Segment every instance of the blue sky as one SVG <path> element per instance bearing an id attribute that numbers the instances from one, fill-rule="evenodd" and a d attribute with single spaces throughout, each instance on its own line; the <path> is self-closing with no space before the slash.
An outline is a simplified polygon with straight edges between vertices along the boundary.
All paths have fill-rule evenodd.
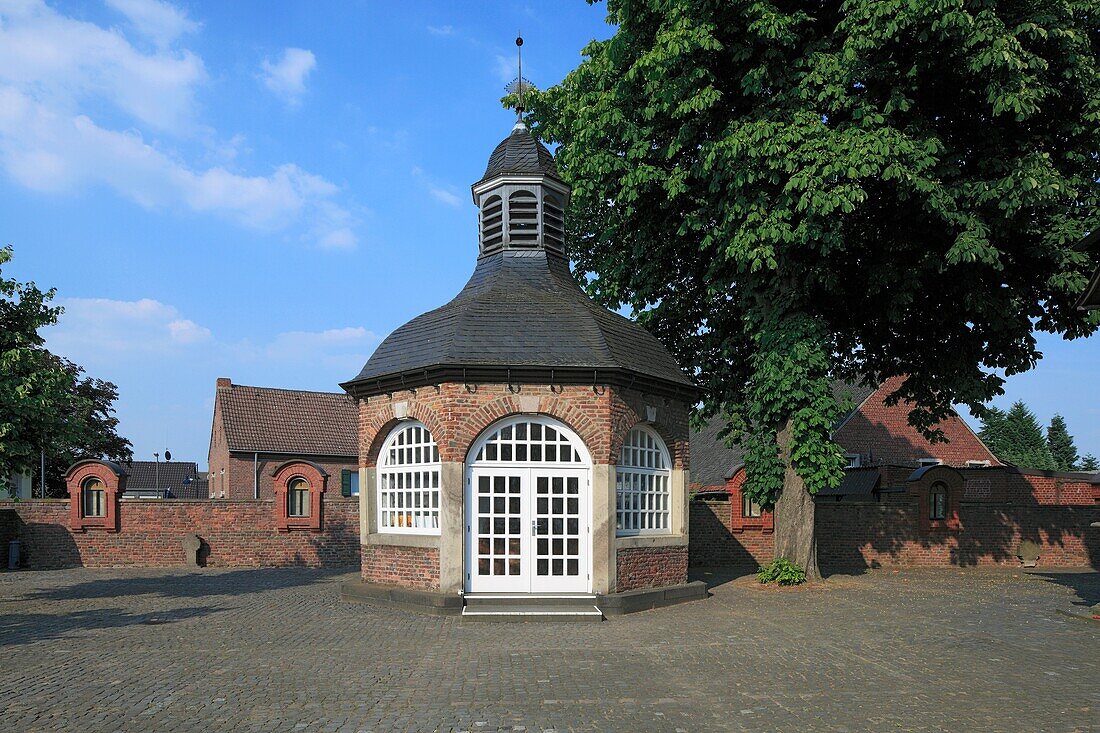
<path id="1" fill-rule="evenodd" d="M 228 375 L 237 383 L 328 390 L 355 374 L 383 336 L 410 318 L 449 299 L 467 280 L 476 250 L 475 214 L 467 187 L 480 177 L 490 150 L 508 133 L 514 117 L 498 105 L 504 84 L 515 75 L 513 38 L 519 28 L 526 39 L 524 75 L 542 87 L 556 82 L 578 63 L 585 42 L 610 35 L 601 7 L 582 2 L 402 3 L 166 2 L 135 0 L 42 3 L 31 0 L 0 0 L 0 240 L 16 247 L 10 275 L 56 289 L 66 315 L 46 334 L 48 346 L 120 386 L 118 415 L 139 459 L 168 446 L 176 457 L 205 464 L 215 377 Z M 1099 339 L 1075 343 L 1043 338 L 1047 358 L 1033 372 L 1010 379 L 1003 403 L 1025 399 L 1045 422 L 1057 410 L 1065 415 L 1081 449 L 1100 454 Z"/>

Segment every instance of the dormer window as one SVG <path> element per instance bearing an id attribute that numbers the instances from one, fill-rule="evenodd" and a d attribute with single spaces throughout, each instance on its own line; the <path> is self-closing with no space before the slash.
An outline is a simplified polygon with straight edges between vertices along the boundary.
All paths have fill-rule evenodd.
<path id="1" fill-rule="evenodd" d="M 517 190 L 509 196 L 508 217 L 509 242 L 512 247 L 534 247 L 538 245 L 538 200 L 531 191 L 523 190 Z"/>

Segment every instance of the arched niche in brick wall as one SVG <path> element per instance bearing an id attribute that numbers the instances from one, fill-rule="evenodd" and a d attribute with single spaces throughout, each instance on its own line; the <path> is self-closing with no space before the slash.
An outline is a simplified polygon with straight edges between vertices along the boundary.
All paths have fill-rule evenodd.
<path id="1" fill-rule="evenodd" d="M 125 489 L 127 474 L 118 463 L 97 459 L 88 459 L 74 463 L 66 472 L 65 479 L 70 498 L 70 530 L 75 531 L 96 530 L 110 532 L 119 532 L 118 510 L 119 498 Z"/>
<path id="2" fill-rule="evenodd" d="M 961 472 L 949 466 L 941 464 L 923 467 L 913 472 L 907 479 L 910 494 L 917 499 L 919 511 L 919 527 L 922 534 L 954 531 L 960 529 L 959 509 L 966 482 Z M 933 492 L 945 492 L 942 517 L 933 516 L 932 497 Z"/>
<path id="3" fill-rule="evenodd" d="M 757 532 L 764 534 L 770 534 L 774 532 L 774 515 L 773 511 L 756 506 L 746 501 L 742 488 L 746 478 L 746 470 L 743 464 L 734 467 L 727 476 L 725 487 L 730 496 L 730 510 L 731 514 L 730 527 L 730 533 Z"/>
<path id="4" fill-rule="evenodd" d="M 325 492 L 328 476 L 325 470 L 313 462 L 297 460 L 281 464 L 272 472 L 274 484 L 276 529 L 281 532 L 300 531 L 322 532 L 323 524 L 323 496 Z M 303 490 L 308 491 L 308 501 L 298 501 L 295 492 Z"/>

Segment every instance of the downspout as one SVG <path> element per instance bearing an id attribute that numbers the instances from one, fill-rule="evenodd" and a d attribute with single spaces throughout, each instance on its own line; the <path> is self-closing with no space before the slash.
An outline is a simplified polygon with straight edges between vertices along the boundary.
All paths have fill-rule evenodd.
<path id="1" fill-rule="evenodd" d="M 258 452 L 254 452 L 254 464 L 253 468 L 254 488 L 254 499 L 259 500 L 258 471 Z"/>

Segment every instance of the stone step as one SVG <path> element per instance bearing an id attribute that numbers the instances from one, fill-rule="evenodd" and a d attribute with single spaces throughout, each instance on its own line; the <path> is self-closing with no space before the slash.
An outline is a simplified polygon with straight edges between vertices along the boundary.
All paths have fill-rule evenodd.
<path id="1" fill-rule="evenodd" d="M 462 614 L 463 620 L 474 621 L 552 622 L 599 622 L 604 618 L 600 609 L 591 603 L 575 602 L 571 604 L 548 604 L 532 599 L 523 604 L 514 602 L 504 603 L 491 603 L 486 598 L 472 605 L 468 603 L 463 609 Z"/>
<path id="2" fill-rule="evenodd" d="M 596 606 L 596 596 L 592 594 L 539 594 L 469 593 L 464 596 L 464 604 L 467 609 L 476 610 L 486 607 L 496 609 L 512 607 L 521 607 L 534 606 L 565 609 L 576 607 L 586 609 Z"/>

